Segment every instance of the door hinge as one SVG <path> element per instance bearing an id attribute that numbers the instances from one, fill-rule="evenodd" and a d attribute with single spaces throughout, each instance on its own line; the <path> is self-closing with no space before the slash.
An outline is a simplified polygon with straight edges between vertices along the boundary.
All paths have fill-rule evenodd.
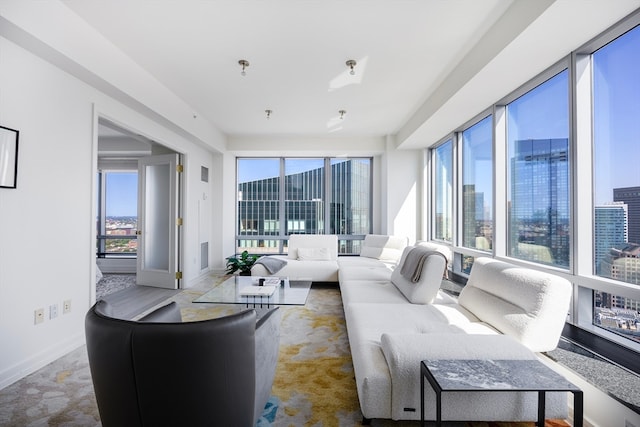
<path id="1" fill-rule="evenodd" d="M 181 226 L 183 225 L 183 219 L 180 217 L 179 216 L 176 220 L 176 225 Z"/>
<path id="2" fill-rule="evenodd" d="M 176 278 L 177 280 L 182 279 L 182 272 L 178 271 L 177 273 L 176 271 Z"/>
<path id="3" fill-rule="evenodd" d="M 176 166 L 176 172 L 181 173 L 183 172 L 183 165 L 179 164 L 177 165 Z"/>

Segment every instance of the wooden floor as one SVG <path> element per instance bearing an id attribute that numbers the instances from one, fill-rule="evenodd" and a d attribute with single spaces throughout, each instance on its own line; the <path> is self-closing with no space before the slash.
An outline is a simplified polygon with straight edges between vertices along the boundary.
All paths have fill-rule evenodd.
<path id="1" fill-rule="evenodd" d="M 102 298 L 113 306 L 113 316 L 118 318 L 131 320 L 139 314 L 180 292 L 181 290 L 166 289 L 154 287 L 138 285 L 134 285 L 111 294 L 107 295 Z"/>

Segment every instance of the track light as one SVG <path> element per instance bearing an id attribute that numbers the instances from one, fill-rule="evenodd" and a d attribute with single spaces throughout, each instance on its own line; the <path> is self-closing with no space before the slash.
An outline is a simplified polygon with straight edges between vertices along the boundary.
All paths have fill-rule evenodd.
<path id="1" fill-rule="evenodd" d="M 343 120 L 345 113 L 346 115 L 346 110 L 340 110 L 338 111 L 339 115 L 339 119 L 342 120 Z"/>
<path id="2" fill-rule="evenodd" d="M 266 110 L 265 111 L 267 120 L 268 118 L 269 120 L 272 113 L 272 110 L 268 109 Z"/>

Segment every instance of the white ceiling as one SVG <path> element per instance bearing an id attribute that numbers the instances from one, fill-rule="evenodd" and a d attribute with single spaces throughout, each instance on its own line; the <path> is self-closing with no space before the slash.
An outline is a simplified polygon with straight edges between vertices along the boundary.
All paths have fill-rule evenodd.
<path id="1" fill-rule="evenodd" d="M 460 117 L 440 117 L 435 113 L 466 89 L 470 95 L 448 109 L 466 115 L 475 114 L 505 94 L 496 91 L 511 90 L 565 55 L 637 6 L 637 0 L 618 0 L 615 7 L 607 0 L 375 0 L 66 0 L 62 2 L 190 106 L 196 115 L 207 119 L 228 136 L 310 135 L 317 136 L 380 136 L 411 133 L 424 124 L 421 115 L 441 122 L 445 119 L 460 125 Z M 485 81 L 472 80 L 499 60 L 511 67 Z M 345 62 L 354 58 L 358 63 L 355 76 L 349 75 Z M 244 77 L 240 75 L 239 59 L 247 59 L 250 63 Z M 504 52 L 519 52 L 518 64 L 511 62 Z M 511 78 L 510 87 L 491 87 Z M 340 109 L 347 111 L 343 121 L 338 118 Z M 439 137 L 440 130 L 437 126 L 429 132 Z M 474 95 L 483 91 L 488 92 L 482 99 Z M 274 110 L 268 121 L 265 109 Z"/>
<path id="2" fill-rule="evenodd" d="M 417 0 L 411 1 L 345 0 L 300 1 L 296 0 L 252 1 L 76 0 L 63 2 L 128 55 L 223 132 L 230 135 L 299 134 L 383 135 L 396 133 L 427 96 L 510 4 L 512 0 Z M 358 63 L 355 76 L 349 75 L 345 62 L 354 58 Z M 246 59 L 251 63 L 244 77 L 240 76 L 239 59 Z M 347 111 L 344 120 L 337 119 L 341 108 Z M 274 110 L 271 119 L 266 119 L 265 109 Z"/>

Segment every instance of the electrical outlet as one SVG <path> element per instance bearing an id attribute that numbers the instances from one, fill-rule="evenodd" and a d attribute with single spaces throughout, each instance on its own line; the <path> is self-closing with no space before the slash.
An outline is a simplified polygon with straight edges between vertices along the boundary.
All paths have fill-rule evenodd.
<path id="1" fill-rule="evenodd" d="M 49 306 L 49 319 L 53 319 L 57 317 L 58 315 L 58 305 L 56 304 L 54 304 Z"/>
<path id="2" fill-rule="evenodd" d="M 67 300 L 63 301 L 63 314 L 67 314 L 71 312 L 71 300 Z"/>
<path id="3" fill-rule="evenodd" d="M 44 322 L 45 318 L 44 308 L 39 308 L 34 311 L 34 324 L 39 324 L 43 322 Z"/>

